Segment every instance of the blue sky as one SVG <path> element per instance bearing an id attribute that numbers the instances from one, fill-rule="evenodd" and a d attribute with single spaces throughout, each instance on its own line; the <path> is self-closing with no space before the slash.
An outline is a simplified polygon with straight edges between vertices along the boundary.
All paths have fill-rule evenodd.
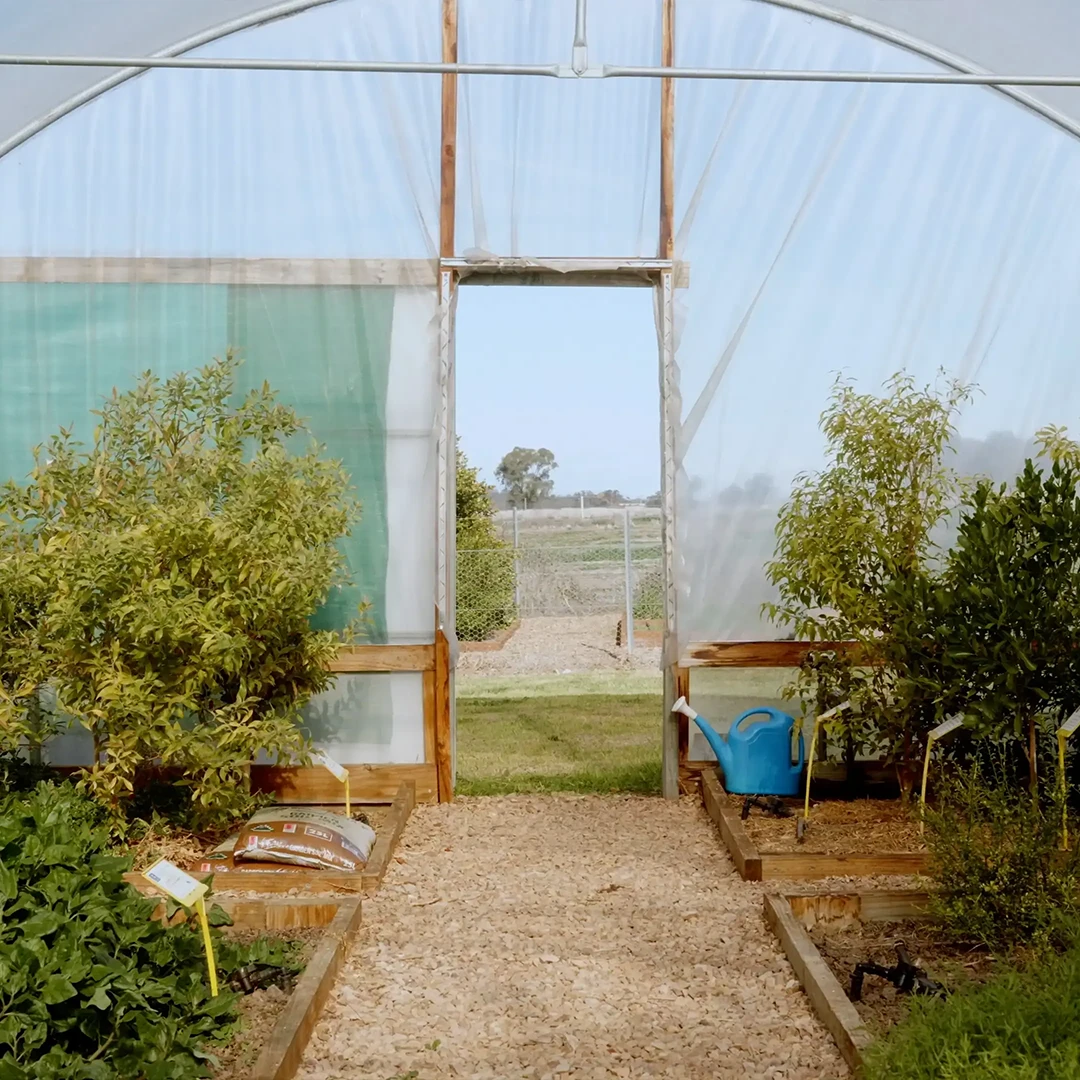
<path id="1" fill-rule="evenodd" d="M 460 289 L 457 313 L 457 421 L 463 450 L 491 483 L 500 457 L 516 445 L 551 448 L 560 466 L 554 475 L 558 492 L 615 488 L 630 496 L 647 496 L 659 489 L 660 477 L 658 362 L 652 291 L 647 288 L 474 287 Z"/>

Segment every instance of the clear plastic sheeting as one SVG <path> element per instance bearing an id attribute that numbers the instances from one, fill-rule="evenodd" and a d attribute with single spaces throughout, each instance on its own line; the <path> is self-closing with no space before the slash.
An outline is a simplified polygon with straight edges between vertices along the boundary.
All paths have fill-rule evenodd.
<path id="1" fill-rule="evenodd" d="M 583 80 L 522 76 L 464 76 L 459 79 L 457 193 L 457 254 L 540 257 L 656 257 L 658 243 L 660 83 L 656 80 Z M 499 4 L 488 0 L 459 0 L 459 60 L 463 63 L 487 62 L 545 64 L 569 62 L 575 22 L 575 0 L 518 0 Z M 588 4 L 588 44 L 590 63 L 659 65 L 661 6 L 656 0 L 593 0 Z"/>
<path id="2" fill-rule="evenodd" d="M 763 568 L 772 551 L 775 516 L 796 475 L 825 463 L 817 421 L 837 372 L 873 391 L 900 368 L 929 383 L 940 371 L 977 383 L 982 392 L 960 418 L 957 465 L 967 471 L 1013 476 L 1040 425 L 1076 422 L 1080 413 L 1076 352 L 1080 271 L 1074 256 L 1080 237 L 1080 147 L 1075 138 L 996 92 L 985 88 L 684 82 L 676 90 L 676 256 L 690 265 L 690 287 L 677 293 L 677 345 L 682 423 L 678 449 L 677 520 L 678 642 L 779 637 L 782 632 L 761 617 L 761 604 L 771 596 Z M 675 51 L 680 65 L 843 70 L 921 70 L 933 65 L 856 31 L 766 4 L 680 0 Z"/>

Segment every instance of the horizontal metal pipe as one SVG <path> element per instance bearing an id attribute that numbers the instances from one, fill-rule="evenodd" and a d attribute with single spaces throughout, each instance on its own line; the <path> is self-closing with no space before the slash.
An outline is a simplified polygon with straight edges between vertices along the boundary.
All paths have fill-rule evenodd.
<path id="1" fill-rule="evenodd" d="M 748 81 L 817 83 L 900 84 L 1080 87 L 1080 75 L 1043 75 L 987 73 L 787 70 L 625 66 L 606 65 L 601 68 L 591 68 L 578 75 L 563 64 L 535 65 L 375 61 L 262 59 L 209 57 L 122 57 L 63 55 L 0 54 L 0 66 L 123 68 L 168 68 L 175 69 L 310 72 L 494 75 L 597 78 L 661 78 Z"/>
<path id="2" fill-rule="evenodd" d="M 206 57 L 164 57 L 55 56 L 20 54 L 0 54 L 0 66 L 119 68 L 165 68 L 176 69 L 307 72 L 450 74 L 476 74 L 542 76 L 557 77 L 562 73 L 562 65 L 526 65 L 420 62 L 265 59 Z"/>

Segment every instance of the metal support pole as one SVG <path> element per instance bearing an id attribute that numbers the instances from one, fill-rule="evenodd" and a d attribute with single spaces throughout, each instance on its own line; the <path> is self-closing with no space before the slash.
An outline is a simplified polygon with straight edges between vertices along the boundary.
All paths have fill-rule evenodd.
<path id="1" fill-rule="evenodd" d="M 572 57 L 572 70 L 577 75 L 581 75 L 588 69 L 587 46 L 587 0 L 576 0 L 575 29 Z"/>
<path id="2" fill-rule="evenodd" d="M 633 654 L 634 642 L 633 580 L 632 567 L 631 532 L 631 516 L 630 509 L 626 508 L 624 512 L 624 556 L 625 578 L 625 635 L 627 652 L 628 656 Z"/>
<path id="3" fill-rule="evenodd" d="M 520 577 L 520 561 L 517 554 L 519 543 L 518 511 L 516 505 L 512 509 L 513 535 L 513 546 L 515 554 L 514 561 L 514 588 L 515 606 L 518 611 L 518 616 L 520 617 L 521 598 Z"/>

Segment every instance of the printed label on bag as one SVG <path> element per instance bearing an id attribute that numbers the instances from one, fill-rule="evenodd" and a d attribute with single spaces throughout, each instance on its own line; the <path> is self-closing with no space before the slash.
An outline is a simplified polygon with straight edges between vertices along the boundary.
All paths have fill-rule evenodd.
<path id="1" fill-rule="evenodd" d="M 200 882 L 167 860 L 162 859 L 142 874 L 149 881 L 183 906 L 190 906 L 207 893 L 208 889 L 206 885 Z"/>

